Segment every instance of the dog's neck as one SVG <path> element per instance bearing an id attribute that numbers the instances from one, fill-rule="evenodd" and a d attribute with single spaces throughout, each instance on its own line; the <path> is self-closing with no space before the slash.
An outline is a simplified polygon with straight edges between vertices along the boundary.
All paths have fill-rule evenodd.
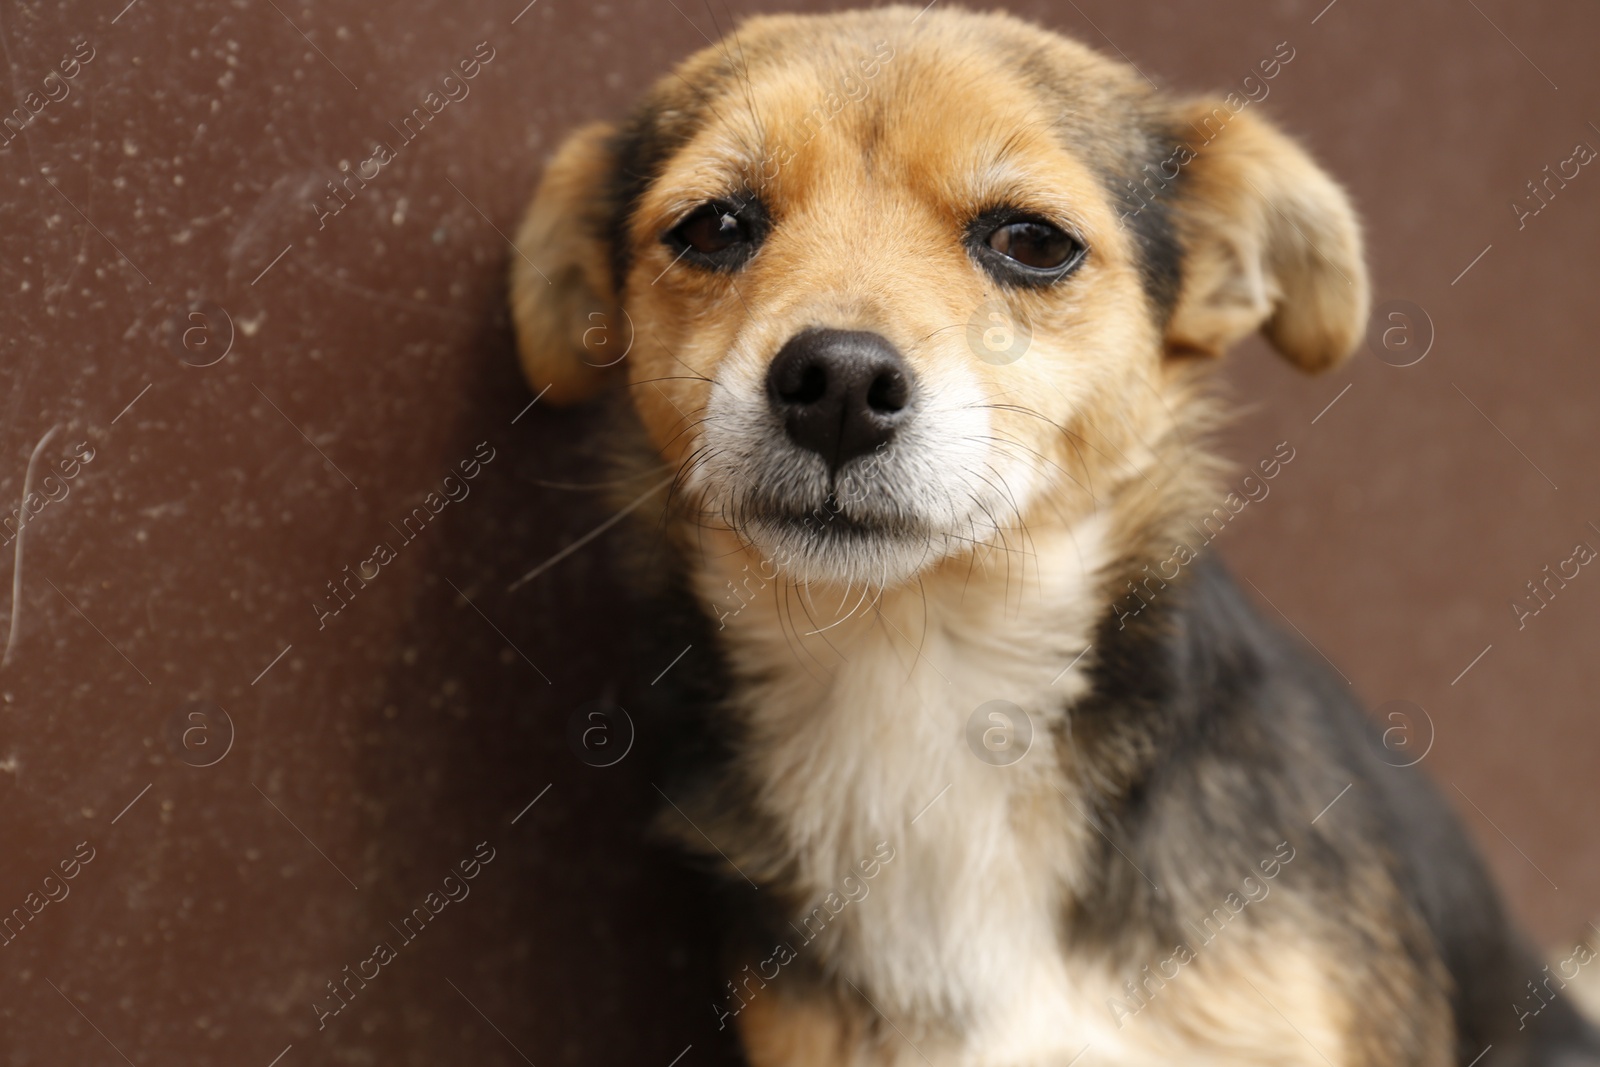
<path id="1" fill-rule="evenodd" d="M 781 834 L 787 896 L 804 901 L 823 901 L 884 841 L 899 857 L 875 886 L 879 901 L 829 924 L 820 951 L 894 1002 L 939 1011 L 978 1010 L 971 999 L 986 982 L 1010 983 L 1022 974 L 988 975 L 996 956 L 971 956 L 979 946 L 1001 944 L 1020 956 L 1035 939 L 1049 943 L 1060 890 L 1082 874 L 1074 869 L 1088 828 L 1078 821 L 1016 814 L 1062 810 L 1062 796 L 1077 797 L 1060 752 L 1066 708 L 1088 689 L 1082 663 L 1097 625 L 1111 610 L 1100 576 L 1111 559 L 1108 519 L 1103 515 L 1068 527 L 1037 530 L 1017 551 L 933 569 L 905 586 L 887 590 L 796 585 L 735 547 L 707 545 L 693 564 L 696 592 L 712 617 L 731 677 L 731 712 L 741 721 L 744 748 L 736 758 L 766 822 Z M 998 883 L 1028 899 L 986 912 L 980 902 Z M 956 984 L 928 976 L 966 975 Z"/>
<path id="2" fill-rule="evenodd" d="M 1030 531 L 1003 548 L 991 548 L 932 568 L 909 581 L 891 586 L 796 581 L 758 552 L 733 541 L 702 543 L 691 565 L 695 592 L 712 621 L 736 677 L 754 682 L 787 677 L 821 703 L 868 672 L 883 670 L 883 686 L 939 690 L 956 684 L 940 671 L 981 675 L 1018 696 L 1053 687 L 1057 704 L 1074 693 L 1076 673 L 1067 669 L 1084 649 L 1097 622 L 1113 610 L 1103 574 L 1113 558 L 1109 519 L 1099 515 L 1073 525 Z M 883 664 L 864 661 L 869 649 L 889 655 Z M 984 700 L 1008 696 L 999 691 L 985 694 Z"/>

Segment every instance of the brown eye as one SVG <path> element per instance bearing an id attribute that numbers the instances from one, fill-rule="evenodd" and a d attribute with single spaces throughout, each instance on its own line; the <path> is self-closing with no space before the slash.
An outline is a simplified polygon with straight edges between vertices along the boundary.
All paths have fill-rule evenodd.
<path id="1" fill-rule="evenodd" d="M 675 230 L 681 241 L 699 253 L 708 255 L 722 251 L 745 238 L 744 229 L 735 215 L 712 205 L 705 205 L 694 213 Z"/>
<path id="2" fill-rule="evenodd" d="M 1087 249 L 1083 242 L 1062 228 L 1037 216 L 1026 214 L 1013 208 L 1001 206 L 980 214 L 968 224 L 966 244 L 976 263 L 1000 283 L 1013 286 L 1038 287 L 1052 285 L 1073 273 L 1086 257 Z"/>
<path id="3" fill-rule="evenodd" d="M 1000 226 L 989 235 L 987 243 L 990 248 L 1023 266 L 1034 270 L 1053 271 L 1063 267 L 1078 254 L 1082 246 L 1073 238 L 1060 229 L 1046 223 L 1037 221 L 1019 221 Z"/>
<path id="4" fill-rule="evenodd" d="M 684 259 L 710 269 L 726 270 L 737 269 L 753 253 L 765 229 L 765 215 L 754 200 L 738 203 L 718 200 L 702 204 L 664 235 L 663 241 Z"/>

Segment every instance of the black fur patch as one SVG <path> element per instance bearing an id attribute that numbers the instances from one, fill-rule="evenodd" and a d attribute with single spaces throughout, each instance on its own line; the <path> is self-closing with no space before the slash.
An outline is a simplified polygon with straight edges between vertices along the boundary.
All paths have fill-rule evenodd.
<path id="1" fill-rule="evenodd" d="M 646 97 L 615 135 L 610 148 L 616 165 L 606 192 L 607 207 L 602 236 L 610 248 L 613 289 L 620 302 L 633 255 L 628 238 L 631 221 L 643 195 L 659 177 L 667 161 L 686 144 L 703 123 L 703 117 L 728 82 L 744 74 L 725 56 L 697 84 L 658 88 Z"/>
<path id="2" fill-rule="evenodd" d="M 1107 615 L 1095 637 L 1090 694 L 1069 709 L 1070 727 L 1061 740 L 1087 778 L 1089 813 L 1098 828 L 1092 881 L 1069 906 L 1064 927 L 1071 942 L 1115 956 L 1147 937 L 1153 965 L 1182 943 L 1201 956 L 1212 937 L 1226 937 L 1227 912 L 1210 927 L 1206 918 L 1249 876 L 1264 885 L 1261 864 L 1284 841 L 1296 852 L 1270 889 L 1311 901 L 1329 926 L 1309 935 L 1351 971 L 1423 976 L 1436 958 L 1448 973 L 1460 1063 L 1494 1046 L 1481 1065 L 1508 1067 L 1552 1063 L 1562 1054 L 1600 1055 L 1600 1038 L 1574 1011 L 1570 998 L 1554 1002 L 1536 1018 L 1518 1019 L 1526 981 L 1543 979 L 1540 962 L 1518 934 L 1458 818 L 1419 768 L 1400 765 L 1347 686 L 1288 635 L 1262 619 L 1218 562 L 1200 558 L 1136 613 Z M 1400 958 L 1378 954 L 1370 941 L 1348 930 L 1392 930 L 1399 941 Z M 1160 984 L 1133 965 L 1126 976 L 1141 995 L 1161 999 Z M 1374 876 L 1395 888 L 1386 902 L 1356 892 Z"/>
<path id="3" fill-rule="evenodd" d="M 606 196 L 607 206 L 604 238 L 610 251 L 613 289 L 617 299 L 621 299 L 632 257 L 629 241 L 629 229 L 632 217 L 642 196 L 658 177 L 667 160 L 687 139 L 687 133 L 668 137 L 655 120 L 657 108 L 647 103 L 626 122 L 614 137 L 611 148 L 616 164 Z"/>
<path id="4" fill-rule="evenodd" d="M 1134 241 L 1143 287 L 1154 311 L 1157 324 L 1164 326 L 1175 308 L 1181 286 L 1183 251 L 1173 219 L 1175 204 L 1182 191 L 1183 167 L 1177 167 L 1174 177 L 1166 178 L 1164 168 L 1172 168 L 1174 153 L 1183 140 L 1167 131 L 1161 131 L 1148 139 L 1141 157 L 1130 161 L 1128 174 L 1108 175 L 1107 181 L 1120 221 Z"/>

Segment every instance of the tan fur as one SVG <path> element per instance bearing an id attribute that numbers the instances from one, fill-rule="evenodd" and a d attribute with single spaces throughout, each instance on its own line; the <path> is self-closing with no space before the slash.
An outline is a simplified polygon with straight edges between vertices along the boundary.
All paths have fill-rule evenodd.
<path id="1" fill-rule="evenodd" d="M 1369 291 L 1359 227 L 1344 193 L 1295 143 L 1249 112 L 1233 116 L 1214 140 L 1199 150 L 1186 179 L 1198 187 L 1194 209 L 1185 215 L 1185 279 L 1179 304 L 1168 330 L 1169 345 L 1215 355 L 1260 327 L 1278 350 L 1307 371 L 1323 371 L 1343 359 L 1357 344 L 1368 313 Z M 1205 101 L 1188 110 L 1186 126 L 1196 128 L 1221 105 Z"/>
<path id="2" fill-rule="evenodd" d="M 1427 1020 L 1448 1020 L 1437 998 L 1399 995 L 1416 974 L 1352 975 L 1322 955 L 1339 934 L 1285 905 L 1210 955 L 1147 1015 L 1118 1028 L 1104 1003 L 1145 959 L 1069 956 L 1060 951 L 1062 899 L 1085 876 L 1079 858 L 1096 833 L 1077 804 L 1094 770 L 1076 765 L 1061 708 L 1087 688 L 1074 662 L 1107 604 L 1109 567 L 1167 539 L 1167 526 L 1211 499 L 1216 461 L 1195 442 L 1213 417 L 1183 352 L 1217 353 L 1257 327 L 1298 366 L 1315 371 L 1342 359 L 1359 337 L 1368 298 L 1359 231 L 1344 195 L 1294 143 L 1252 115 L 1238 116 L 1192 163 L 1180 222 L 1185 281 L 1164 324 L 1141 279 L 1136 242 L 1107 191 L 1107 176 L 1137 149 L 1141 127 L 1181 123 L 1198 105 L 1167 102 L 1126 66 L 1007 16 L 897 7 L 830 16 L 752 18 L 733 40 L 697 54 L 654 88 L 640 111 L 669 150 L 626 222 L 628 274 L 615 294 L 605 240 L 612 144 L 603 126 L 582 129 L 552 162 L 517 243 L 552 279 L 513 262 L 513 301 L 528 380 L 558 401 L 581 399 L 610 383 L 624 387 L 655 453 L 678 472 L 670 524 L 731 665 L 758 807 L 777 839 L 748 847 L 726 808 L 695 810 L 695 825 L 759 881 L 789 872 L 803 900 L 820 900 L 879 839 L 899 850 L 865 898 L 804 950 L 807 965 L 858 988 L 860 1001 L 775 993 L 752 1000 L 737 1019 L 750 1061 L 758 1067 L 932 1063 L 940 1067 L 1064 1067 L 1089 1043 L 1090 1063 L 1443 1064 L 1437 1054 L 1398 1059 L 1362 1034 L 1378 988 Z M 897 473 L 930 531 L 924 546 L 897 546 L 851 570 L 783 554 L 783 540 L 747 511 L 749 459 L 767 365 L 788 338 L 812 325 L 878 332 L 905 355 L 941 431 L 902 449 Z M 961 241 L 968 219 L 1002 202 L 1068 221 L 1091 251 L 1070 280 L 1045 290 L 1004 289 L 977 267 Z M 660 236 L 699 204 L 734 192 L 761 196 L 775 223 L 759 254 L 733 276 L 678 265 Z M 1039 725 L 1028 761 L 1005 769 L 978 763 L 960 741 L 971 709 L 994 696 L 1017 702 Z M 986 301 L 1001 301 L 1034 338 L 1024 358 L 1001 366 L 977 358 L 966 342 L 967 324 Z M 592 314 L 616 320 L 625 310 L 636 344 L 610 375 L 582 357 Z M 815 120 L 852 70 L 868 91 Z"/>
<path id="3" fill-rule="evenodd" d="M 1592 966 L 1580 966 L 1577 974 L 1569 981 L 1567 986 L 1574 1000 L 1590 1018 L 1600 1018 L 1600 969 Z M 1600 954 L 1600 926 L 1590 923 L 1582 932 L 1577 942 L 1591 953 Z M 1552 954 L 1552 970 L 1561 976 L 1570 973 L 1561 968 L 1561 962 L 1569 957 L 1570 950 L 1564 946 L 1561 952 Z"/>
<path id="4" fill-rule="evenodd" d="M 851 1052 L 862 1045 L 862 1021 L 857 1013 L 847 1013 L 834 1004 L 820 1000 L 803 1000 L 776 995 L 755 1001 L 739 1016 L 738 1025 L 741 1042 L 751 1062 L 793 1065 L 797 1067 L 844 1067 L 855 1062 Z"/>
<path id="5" fill-rule="evenodd" d="M 550 403 L 577 402 L 595 394 L 605 380 L 604 367 L 615 365 L 631 335 L 620 314 L 612 291 L 599 196 L 615 165 L 606 143 L 616 128 L 606 123 L 593 123 L 570 136 L 547 167 L 541 187 L 517 235 L 518 254 L 511 261 L 512 307 L 524 372 L 536 391 L 547 390 Z"/>

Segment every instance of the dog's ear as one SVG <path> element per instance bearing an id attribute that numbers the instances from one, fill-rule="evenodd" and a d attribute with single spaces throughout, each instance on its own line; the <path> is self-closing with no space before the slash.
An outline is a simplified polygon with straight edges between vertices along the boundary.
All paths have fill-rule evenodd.
<path id="1" fill-rule="evenodd" d="M 1351 353 L 1362 335 L 1368 313 L 1369 289 L 1359 225 L 1345 193 L 1296 143 L 1253 114 L 1235 113 L 1224 104 L 1209 101 L 1184 107 L 1176 127 L 1193 156 L 1183 165 L 1173 216 L 1183 250 L 1182 280 L 1166 334 L 1167 350 L 1215 355 L 1258 327 L 1278 351 L 1305 371 L 1316 372 L 1332 367 Z"/>
<path id="2" fill-rule="evenodd" d="M 618 307 L 612 278 L 611 233 L 612 192 L 617 164 L 614 150 L 615 127 L 596 122 L 573 133 L 550 162 L 517 237 L 518 254 L 511 259 L 511 303 L 524 375 L 536 393 L 546 389 L 551 403 L 574 403 L 597 393 L 628 347 L 632 333 Z"/>

